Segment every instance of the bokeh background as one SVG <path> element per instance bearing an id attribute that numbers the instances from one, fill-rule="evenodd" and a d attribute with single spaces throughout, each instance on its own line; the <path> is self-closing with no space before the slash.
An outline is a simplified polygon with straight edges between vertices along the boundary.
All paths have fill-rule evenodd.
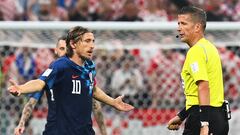
<path id="1" fill-rule="evenodd" d="M 57 38 L 65 34 L 67 29 L 71 26 L 82 24 L 91 27 L 95 33 L 96 43 L 96 47 L 93 59 L 96 63 L 98 84 L 105 92 L 114 97 L 123 94 L 125 95 L 125 101 L 135 106 L 136 109 L 128 113 L 119 112 L 110 107 L 103 104 L 103 112 L 108 132 L 109 135 L 180 135 L 182 131 L 182 127 L 179 131 L 168 131 L 166 125 L 169 119 L 176 115 L 179 110 L 184 107 L 184 97 L 183 90 L 181 86 L 180 73 L 188 47 L 175 38 L 176 34 L 176 22 L 177 12 L 182 6 L 193 5 L 200 7 L 206 10 L 211 27 L 207 27 L 206 38 L 213 42 L 218 48 L 222 61 L 225 93 L 225 97 L 231 103 L 232 117 L 230 121 L 230 135 L 238 135 L 240 131 L 240 95 L 240 43 L 239 39 L 240 35 L 240 1 L 238 0 L 2 0 L 0 3 L 0 63 L 1 67 L 0 74 L 1 83 L 0 98 L 0 135 L 11 135 L 19 120 L 23 106 L 28 101 L 28 97 L 24 95 L 18 98 L 11 96 L 7 91 L 8 83 L 8 79 L 11 78 L 21 84 L 31 79 L 37 78 L 40 73 L 44 71 L 55 58 L 53 49 L 57 41 Z M 27 124 L 25 135 L 38 135 L 42 133 L 46 120 L 47 110 L 47 101 L 45 95 L 39 102 L 34 110 L 31 118 Z M 95 119 L 93 118 L 94 129 L 97 135 L 100 135 Z M 138 28 L 130 28 L 136 24 L 140 27 Z M 123 21 L 128 23 L 120 23 Z M 152 28 L 156 25 L 156 29 Z"/>

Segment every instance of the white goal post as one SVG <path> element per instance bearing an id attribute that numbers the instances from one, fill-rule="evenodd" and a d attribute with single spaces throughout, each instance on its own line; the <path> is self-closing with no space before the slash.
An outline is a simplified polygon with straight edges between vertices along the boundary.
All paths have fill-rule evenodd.
<path id="1" fill-rule="evenodd" d="M 176 30 L 177 26 L 177 22 L 100 22 L 58 22 L 54 21 L 48 22 L 43 22 L 35 21 L 37 22 L 25 21 L 4 21 L 0 22 L 0 30 L 27 30 L 25 29 L 34 30 L 47 30 L 45 29 L 52 30 L 65 30 L 78 25 L 81 26 L 87 27 L 93 30 L 154 30 Z M 224 30 L 228 31 L 229 30 L 240 30 L 240 22 L 207 22 L 207 28 L 205 28 L 209 31 L 220 30 Z"/>
<path id="2" fill-rule="evenodd" d="M 65 34 L 68 29 L 75 26 L 81 26 L 86 27 L 96 32 L 97 42 L 98 47 L 101 48 L 104 46 L 111 49 L 112 44 L 109 44 L 109 41 L 114 43 L 118 42 L 122 42 L 126 39 L 128 40 L 127 44 L 123 46 L 130 49 L 138 47 L 142 44 L 142 48 L 152 48 L 157 47 L 169 49 L 176 48 L 182 48 L 186 47 L 181 44 L 175 37 L 177 34 L 177 22 L 54 22 L 56 21 L 48 22 L 28 22 L 20 21 L 16 22 L 12 21 L 7 21 L 5 22 L 0 22 L 0 46 L 8 45 L 13 46 L 41 47 L 51 48 L 55 45 L 57 38 Z M 207 36 L 209 36 L 210 40 L 212 39 L 217 46 L 239 46 L 240 42 L 239 38 L 240 34 L 240 22 L 208 22 L 206 30 Z M 107 39 L 107 43 L 105 42 Z"/>

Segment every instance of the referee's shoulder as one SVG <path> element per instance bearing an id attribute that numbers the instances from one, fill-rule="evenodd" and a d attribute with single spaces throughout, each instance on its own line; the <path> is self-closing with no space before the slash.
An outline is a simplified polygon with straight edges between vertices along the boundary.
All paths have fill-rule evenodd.
<path id="1" fill-rule="evenodd" d="M 188 56 L 189 55 L 193 53 L 198 53 L 202 48 L 203 47 L 199 44 L 197 44 L 193 46 L 188 50 L 187 54 L 188 52 Z"/>

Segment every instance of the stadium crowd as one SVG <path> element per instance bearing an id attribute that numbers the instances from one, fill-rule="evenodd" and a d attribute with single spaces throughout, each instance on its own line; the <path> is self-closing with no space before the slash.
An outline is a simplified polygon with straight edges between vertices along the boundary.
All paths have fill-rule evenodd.
<path id="1" fill-rule="evenodd" d="M 176 20 L 177 12 L 180 7 L 192 4 L 196 5 L 206 10 L 208 15 L 208 21 L 240 21 L 240 1 L 236 0 L 210 0 L 206 1 L 202 0 L 2 0 L 0 3 L 0 20 L 7 21 L 171 21 Z"/>

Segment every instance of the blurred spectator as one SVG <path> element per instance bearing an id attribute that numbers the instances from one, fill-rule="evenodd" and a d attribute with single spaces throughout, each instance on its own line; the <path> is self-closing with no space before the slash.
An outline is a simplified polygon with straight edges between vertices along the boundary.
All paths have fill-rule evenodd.
<path id="1" fill-rule="evenodd" d="M 68 21 L 68 12 L 63 8 L 59 6 L 58 5 L 57 0 L 51 0 L 51 8 L 50 12 L 51 16 L 51 20 L 56 21 Z"/>
<path id="2" fill-rule="evenodd" d="M 5 21 L 10 21 L 19 20 L 20 14 L 21 14 L 17 7 L 18 4 L 19 6 L 18 0 L 0 0 L 0 12 L 1 12 L 0 14 L 2 14 L 0 18 L 4 20 Z"/>
<path id="3" fill-rule="evenodd" d="M 75 6 L 72 10 L 69 11 L 69 20 L 72 21 L 87 21 L 89 20 L 88 1 L 86 0 L 81 0 L 77 1 L 77 2 Z"/>
<path id="4" fill-rule="evenodd" d="M 11 62 L 10 67 L 7 74 L 8 78 L 14 79 L 15 80 L 19 82 L 17 83 L 23 83 L 27 81 L 28 80 L 35 78 L 36 76 L 35 71 L 36 73 L 36 64 L 34 59 L 32 55 L 31 48 L 20 48 L 16 54 L 15 60 Z M 12 57 L 14 57 L 13 55 Z"/>
<path id="5" fill-rule="evenodd" d="M 139 10 L 135 3 L 133 3 L 135 2 L 131 0 L 127 0 L 123 8 L 123 12 L 122 16 L 121 16 L 115 20 L 118 21 L 142 21 L 142 20 L 139 16 L 138 18 Z"/>
<path id="6" fill-rule="evenodd" d="M 240 9 L 240 4 L 239 0 L 210 0 L 206 1 L 202 0 L 2 0 L 0 3 L 0 20 L 31 20 L 64 21 L 69 20 L 69 14 L 72 21 L 114 21 L 112 20 L 121 21 L 167 21 L 176 21 L 176 13 L 178 9 L 184 6 L 191 5 L 203 8 L 207 11 L 209 21 L 238 21 L 240 17 L 239 11 Z"/>
<path id="7" fill-rule="evenodd" d="M 233 15 L 232 16 L 234 21 L 240 21 L 240 1 L 238 0 L 233 0 L 232 5 L 236 6 L 233 8 Z"/>
<path id="8" fill-rule="evenodd" d="M 4 19 L 2 11 L 0 9 L 0 21 L 4 21 Z"/>
<path id="9" fill-rule="evenodd" d="M 178 8 L 177 5 L 169 1 L 166 1 L 166 8 L 167 6 L 166 11 L 168 15 L 168 21 L 176 21 L 177 17 Z"/>
<path id="10" fill-rule="evenodd" d="M 17 3 L 19 3 L 17 7 L 20 12 L 22 16 L 21 17 L 22 20 L 27 20 L 28 18 L 28 13 L 27 15 L 28 7 L 28 2 L 31 0 L 15 0 L 19 2 Z"/>
<path id="11" fill-rule="evenodd" d="M 138 100 L 141 100 L 138 98 L 140 93 L 141 95 L 143 88 L 143 77 L 141 73 L 138 68 L 134 66 L 136 63 L 136 62 L 133 56 L 127 55 L 126 54 L 122 57 L 121 62 L 121 67 L 114 72 L 112 76 L 111 87 L 115 94 L 118 95 L 123 95 L 127 96 L 125 97 L 127 101 L 125 102 L 129 102 L 129 103 L 134 105 L 134 106 L 138 105 Z"/>
<path id="12" fill-rule="evenodd" d="M 91 21 L 110 21 L 114 20 L 116 16 L 115 17 L 116 12 L 112 7 L 113 3 L 109 2 L 109 0 L 101 0 L 100 2 L 99 0 L 99 5 L 95 12 L 90 13 L 91 19 Z"/>
<path id="13" fill-rule="evenodd" d="M 30 21 L 67 21 L 68 19 L 68 15 L 67 11 L 63 8 L 57 5 L 57 0 L 30 0 L 28 4 L 28 17 Z"/>
<path id="14" fill-rule="evenodd" d="M 72 9 L 70 8 L 74 7 L 74 5 L 75 5 L 77 1 L 80 1 L 78 0 L 56 0 L 58 1 L 58 5 L 63 8 L 68 9 Z"/>
<path id="15" fill-rule="evenodd" d="M 206 1 L 205 8 L 207 12 L 207 21 L 224 21 L 229 20 L 229 17 L 224 14 L 224 8 L 221 8 L 224 6 L 224 2 L 223 4 L 222 0 L 208 0 L 210 1 Z"/>
<path id="16" fill-rule="evenodd" d="M 168 21 L 168 19 L 166 11 L 165 12 L 163 1 L 165 0 L 150 0 L 146 1 L 146 8 L 144 9 L 140 12 L 140 16 L 143 20 L 144 21 Z"/>

